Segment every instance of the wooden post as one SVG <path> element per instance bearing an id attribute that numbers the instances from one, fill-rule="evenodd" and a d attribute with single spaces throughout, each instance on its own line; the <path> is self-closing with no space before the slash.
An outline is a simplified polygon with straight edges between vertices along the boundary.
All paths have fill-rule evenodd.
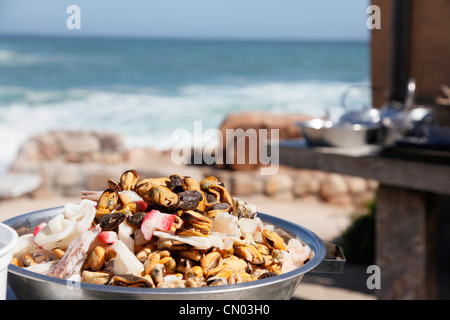
<path id="1" fill-rule="evenodd" d="M 437 299 L 437 270 L 436 245 L 437 237 L 436 233 L 437 221 L 436 196 L 428 193 L 380 184 L 377 197 L 376 226 L 376 263 L 381 269 L 381 288 L 377 293 L 378 299 L 395 299 L 399 300 L 422 299 Z"/>

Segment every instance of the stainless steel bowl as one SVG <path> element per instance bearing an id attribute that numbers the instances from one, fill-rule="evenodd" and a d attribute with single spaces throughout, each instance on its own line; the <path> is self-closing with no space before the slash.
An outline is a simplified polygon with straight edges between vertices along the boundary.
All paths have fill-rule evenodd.
<path id="1" fill-rule="evenodd" d="M 320 266 L 326 256 L 326 248 L 322 240 L 311 231 L 303 227 L 279 218 L 258 212 L 259 217 L 266 223 L 271 224 L 284 230 L 292 236 L 297 236 L 305 243 L 309 245 L 314 253 L 314 257 L 304 265 L 294 270 L 278 276 L 245 283 L 212 287 L 188 288 L 135 288 L 100 285 L 69 281 L 35 273 L 10 264 L 8 268 L 8 283 L 18 299 L 63 299 L 67 300 L 98 299 L 175 300 L 181 299 L 186 300 L 211 300 L 215 299 L 228 300 L 273 300 L 290 299 L 305 274 Z M 58 207 L 33 212 L 15 217 L 3 222 L 17 231 L 19 235 L 32 232 L 35 226 L 50 219 L 58 214 L 62 213 L 63 207 Z"/>
<path id="2" fill-rule="evenodd" d="M 353 124 L 335 123 L 329 120 L 313 119 L 308 121 L 297 124 L 300 128 L 309 146 L 341 147 L 352 147 L 366 145 L 370 143 L 374 138 L 378 129 L 378 125 L 360 124 Z"/>

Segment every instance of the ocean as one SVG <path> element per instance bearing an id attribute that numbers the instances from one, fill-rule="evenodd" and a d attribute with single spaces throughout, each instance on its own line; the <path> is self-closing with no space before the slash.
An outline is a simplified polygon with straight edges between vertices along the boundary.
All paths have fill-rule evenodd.
<path id="1" fill-rule="evenodd" d="M 113 39 L 0 36 L 0 144 L 2 148 L 0 155 L 0 171 L 6 170 L 22 142 L 32 135 L 49 129 L 96 129 L 122 132 L 129 146 L 152 146 L 156 148 L 169 148 L 175 144 L 171 139 L 171 133 L 178 128 L 193 130 L 194 121 L 202 120 L 202 129 L 218 128 L 228 113 L 240 111 L 268 111 L 278 113 L 300 113 L 322 117 L 327 110 L 334 115 L 343 111 L 341 97 L 349 87 L 370 85 L 369 42 L 246 41 L 218 40 L 134 39 Z M 353 104 L 358 104 L 368 96 L 355 92 Z M 349 93 L 347 103 L 353 98 Z"/>

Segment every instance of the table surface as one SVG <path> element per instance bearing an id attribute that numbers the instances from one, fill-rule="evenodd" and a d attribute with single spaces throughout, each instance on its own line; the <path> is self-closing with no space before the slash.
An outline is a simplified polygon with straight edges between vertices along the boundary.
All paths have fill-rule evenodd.
<path id="1" fill-rule="evenodd" d="M 377 180 L 381 183 L 407 189 L 450 195 L 450 158 L 442 157 L 427 157 L 426 153 L 419 157 L 420 150 L 416 151 L 409 149 L 407 153 L 400 153 L 397 157 L 390 149 L 388 153 L 386 148 L 376 145 L 366 145 L 358 147 L 337 148 L 331 147 L 309 147 L 303 139 L 285 140 L 279 143 L 279 150 L 280 164 L 292 167 L 325 171 Z M 408 153 L 415 155 L 408 158 Z"/>

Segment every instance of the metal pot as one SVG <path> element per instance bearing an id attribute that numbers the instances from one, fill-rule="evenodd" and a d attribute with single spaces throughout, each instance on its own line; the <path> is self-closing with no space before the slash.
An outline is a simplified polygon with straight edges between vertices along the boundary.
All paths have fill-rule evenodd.
<path id="1" fill-rule="evenodd" d="M 296 236 L 309 245 L 314 253 L 314 257 L 304 265 L 292 271 L 277 276 L 250 282 L 231 285 L 193 288 L 136 288 L 101 285 L 70 281 L 39 274 L 10 264 L 8 268 L 8 283 L 18 299 L 74 299 L 78 300 L 107 299 L 166 300 L 210 300 L 215 299 L 236 300 L 254 300 L 258 299 L 267 300 L 290 299 L 306 272 L 312 272 L 316 269 L 321 272 L 341 272 L 346 259 L 338 249 L 340 257 L 336 258 L 336 254 L 331 255 L 330 246 L 325 244 L 317 235 L 305 228 L 282 219 L 261 213 L 257 214 L 266 223 L 271 224 L 282 229 L 292 236 Z M 46 222 L 63 211 L 63 207 L 58 207 L 38 211 L 18 216 L 3 222 L 17 231 L 19 235 L 32 232 L 39 223 Z"/>
<path id="2" fill-rule="evenodd" d="M 312 119 L 312 120 L 296 124 L 302 131 L 303 135 L 310 146 L 341 147 L 352 147 L 365 145 L 371 142 L 376 134 L 378 127 L 377 125 L 361 124 L 354 124 L 334 123 L 330 120 Z"/>

